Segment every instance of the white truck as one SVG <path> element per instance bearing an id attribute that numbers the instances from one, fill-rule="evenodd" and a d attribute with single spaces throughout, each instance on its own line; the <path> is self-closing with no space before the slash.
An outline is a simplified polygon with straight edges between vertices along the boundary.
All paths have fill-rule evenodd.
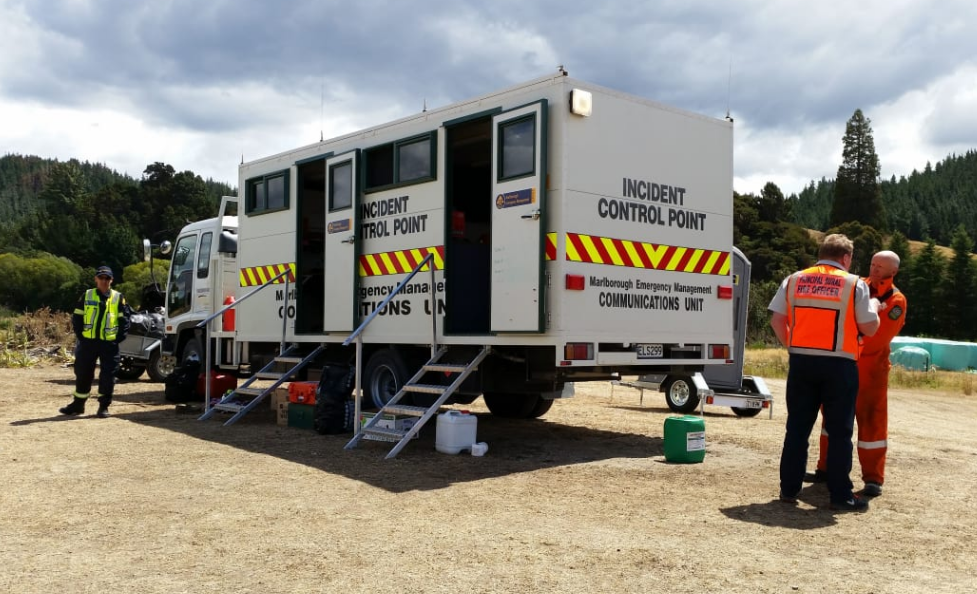
<path id="1" fill-rule="evenodd" d="M 623 374 L 692 373 L 730 360 L 733 346 L 733 124 L 572 79 L 564 71 L 514 87 L 239 165 L 238 216 L 226 216 L 227 198 L 218 218 L 189 225 L 177 238 L 168 291 L 166 352 L 181 358 L 203 349 L 193 325 L 236 299 L 234 324 L 212 322 L 209 329 L 222 365 L 263 364 L 289 344 L 305 359 L 314 349 L 316 361 L 353 362 L 352 334 L 359 340 L 366 401 L 378 408 L 407 390 L 421 408 L 437 402 L 469 402 L 481 395 L 493 415 L 538 418 L 575 382 L 614 379 Z"/>

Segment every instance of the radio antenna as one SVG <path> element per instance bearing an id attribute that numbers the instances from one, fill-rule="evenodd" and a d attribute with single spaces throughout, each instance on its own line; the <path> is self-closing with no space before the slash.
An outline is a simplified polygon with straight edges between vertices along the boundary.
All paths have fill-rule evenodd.
<path id="1" fill-rule="evenodd" d="M 731 121 L 730 112 L 730 104 L 731 84 L 731 80 L 732 58 L 730 54 L 729 61 L 728 79 L 727 88 L 727 96 L 726 115 L 726 119 Z"/>
<path id="2" fill-rule="evenodd" d="M 320 142 L 323 142 L 324 138 L 324 123 L 323 119 L 324 109 L 324 82 L 320 82 Z"/>

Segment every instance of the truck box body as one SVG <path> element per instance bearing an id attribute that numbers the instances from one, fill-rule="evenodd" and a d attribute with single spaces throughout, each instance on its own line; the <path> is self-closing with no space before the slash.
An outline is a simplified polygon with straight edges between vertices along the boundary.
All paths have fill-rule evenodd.
<path id="1" fill-rule="evenodd" d="M 285 283 L 267 289 L 237 307 L 237 340 L 279 342 L 284 314 L 288 342 L 341 343 L 394 289 L 425 254 L 435 253 L 434 295 L 430 290 L 430 272 L 420 272 L 364 332 L 366 344 L 431 344 L 431 310 L 437 311 L 438 344 L 552 346 L 553 367 L 625 366 L 722 363 L 725 356 L 710 357 L 709 345 L 732 345 L 733 307 L 722 287 L 731 287 L 732 211 L 732 123 L 686 112 L 559 75 L 241 165 L 237 298 L 289 266 L 294 270 L 286 307 Z M 593 112 L 586 117 L 570 112 L 571 95 L 589 91 Z M 593 344 L 592 358 L 573 359 L 566 357 L 566 343 Z"/>

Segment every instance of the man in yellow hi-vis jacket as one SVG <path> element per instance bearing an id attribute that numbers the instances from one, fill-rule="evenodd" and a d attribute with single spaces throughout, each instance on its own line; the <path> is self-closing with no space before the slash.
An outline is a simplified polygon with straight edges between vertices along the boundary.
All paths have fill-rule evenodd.
<path id="1" fill-rule="evenodd" d="M 98 400 L 99 406 L 96 416 L 103 419 L 109 416 L 108 409 L 112 401 L 115 380 L 114 375 L 119 363 L 119 345 L 125 338 L 129 329 L 129 309 L 123 295 L 111 288 L 114 277 L 112 270 L 105 265 L 96 270 L 96 288 L 87 290 L 82 296 L 73 312 L 72 321 L 74 332 L 78 341 L 74 368 L 76 377 L 75 392 L 71 403 L 60 409 L 60 413 L 66 415 L 78 415 L 83 413 L 93 384 L 96 362 L 100 365 L 98 388 Z"/>

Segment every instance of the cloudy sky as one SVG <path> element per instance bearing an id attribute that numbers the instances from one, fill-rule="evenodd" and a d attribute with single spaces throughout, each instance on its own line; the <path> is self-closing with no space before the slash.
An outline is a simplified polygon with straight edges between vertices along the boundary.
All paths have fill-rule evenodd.
<path id="1" fill-rule="evenodd" d="M 573 77 L 716 117 L 730 113 L 735 120 L 735 190 L 756 193 L 769 180 L 790 195 L 814 180 L 836 176 L 845 124 L 857 107 L 871 119 L 884 177 L 900 176 L 977 146 L 977 6 L 973 0 L 819 0 L 673 0 L 584 2 L 579 0 L 347 0 L 153 0 L 0 0 L 0 152 L 100 162 L 137 178 L 155 160 L 236 186 L 237 164 L 305 144 L 419 112 L 548 74 L 563 64 Z"/>

